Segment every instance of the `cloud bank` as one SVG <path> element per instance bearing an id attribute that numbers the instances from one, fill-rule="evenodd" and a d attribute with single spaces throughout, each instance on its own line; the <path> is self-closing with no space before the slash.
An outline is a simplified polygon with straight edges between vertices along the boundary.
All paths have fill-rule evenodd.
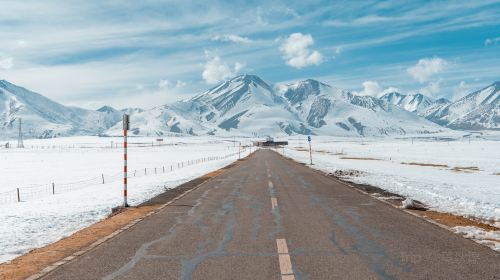
<path id="1" fill-rule="evenodd" d="M 321 53 L 316 50 L 311 50 L 310 47 L 314 44 L 314 40 L 310 34 L 292 33 L 286 40 L 282 45 L 280 49 L 287 64 L 293 67 L 298 69 L 309 66 L 314 65 L 320 65 L 323 61 L 323 57 Z"/>

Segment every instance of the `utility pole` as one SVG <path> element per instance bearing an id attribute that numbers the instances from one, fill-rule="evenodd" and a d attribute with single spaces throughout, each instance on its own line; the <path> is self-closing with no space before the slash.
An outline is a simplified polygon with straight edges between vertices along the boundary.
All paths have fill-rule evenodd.
<path id="1" fill-rule="evenodd" d="M 23 119 L 19 118 L 19 128 L 18 141 L 17 148 L 24 148 L 23 140 L 22 129 L 22 120 Z"/>
<path id="2" fill-rule="evenodd" d="M 124 139 L 124 177 L 124 200 L 123 207 L 127 207 L 129 206 L 127 202 L 127 132 L 129 129 L 130 125 L 129 120 L 129 115 L 124 113 L 123 118 L 123 127 L 124 135 L 123 133 Z"/>
<path id="3" fill-rule="evenodd" d="M 241 142 L 239 142 L 239 158 L 238 158 L 240 161 L 241 157 Z"/>
<path id="4" fill-rule="evenodd" d="M 310 165 L 313 165 L 312 158 L 312 153 L 311 142 L 311 138 L 312 137 L 308 136 L 309 147 L 310 157 Z"/>

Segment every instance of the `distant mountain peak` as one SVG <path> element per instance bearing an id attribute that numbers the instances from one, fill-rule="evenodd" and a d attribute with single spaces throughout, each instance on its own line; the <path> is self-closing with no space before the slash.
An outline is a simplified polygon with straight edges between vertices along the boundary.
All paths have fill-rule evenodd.
<path id="1" fill-rule="evenodd" d="M 98 109 L 95 111 L 106 113 L 116 112 L 117 110 L 114 108 L 110 106 L 106 105 Z"/>
<path id="2" fill-rule="evenodd" d="M 436 100 L 435 103 L 438 104 L 447 104 L 451 103 L 451 101 L 445 98 L 440 98 Z"/>
<path id="3" fill-rule="evenodd" d="M 259 86 L 264 88 L 268 90 L 272 90 L 272 89 L 269 84 L 264 81 L 263 79 L 256 75 L 248 74 L 243 74 L 233 78 L 228 81 L 230 83 L 241 83 L 247 86 L 253 84 L 256 86 Z"/>
<path id="4" fill-rule="evenodd" d="M 11 83 L 6 80 L 2 79 L 1 81 L 0 79 L 0 86 L 5 87 L 3 88 L 7 87 L 11 87 L 15 85 Z"/>

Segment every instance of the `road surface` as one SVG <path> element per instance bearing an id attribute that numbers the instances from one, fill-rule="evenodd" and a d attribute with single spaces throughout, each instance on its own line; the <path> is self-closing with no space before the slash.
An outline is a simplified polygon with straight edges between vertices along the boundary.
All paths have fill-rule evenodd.
<path id="1" fill-rule="evenodd" d="M 150 216 L 116 237 L 47 275 L 44 279 L 289 279 L 500 279 L 500 254 L 430 223 L 401 211 L 283 157 L 270 150 L 260 150 L 246 160 L 209 181 L 171 205 Z"/>

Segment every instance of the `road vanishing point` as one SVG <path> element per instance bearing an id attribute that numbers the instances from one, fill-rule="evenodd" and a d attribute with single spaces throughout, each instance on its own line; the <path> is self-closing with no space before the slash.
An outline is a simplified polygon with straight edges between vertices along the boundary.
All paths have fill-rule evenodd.
<path id="1" fill-rule="evenodd" d="M 283 157 L 271 150 L 261 149 L 216 177 L 204 182 L 189 193 L 106 242 L 46 275 L 43 279 L 271 279 L 289 280 L 294 279 L 500 279 L 500 254 L 490 249 L 378 200 L 336 180 Z"/>

